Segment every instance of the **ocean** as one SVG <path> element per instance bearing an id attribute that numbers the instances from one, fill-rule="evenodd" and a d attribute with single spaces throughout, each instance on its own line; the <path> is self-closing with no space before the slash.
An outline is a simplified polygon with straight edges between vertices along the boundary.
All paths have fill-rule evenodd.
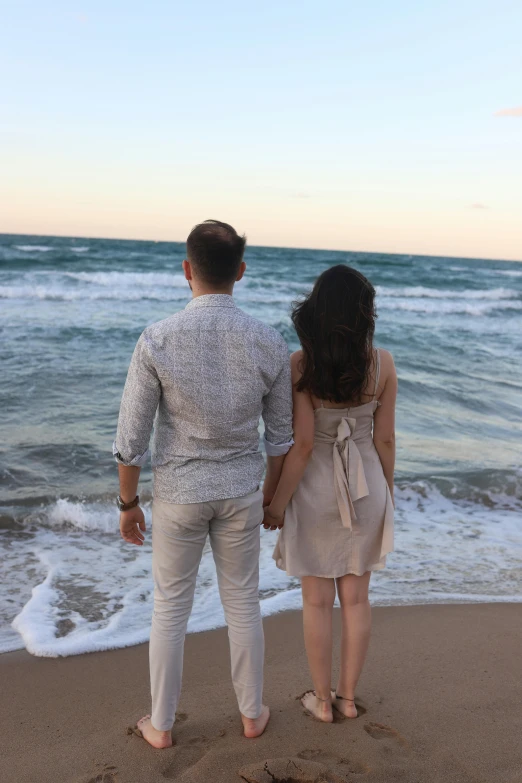
<path id="1" fill-rule="evenodd" d="M 39 656 L 69 655 L 141 643 L 148 639 L 152 600 L 150 529 L 151 473 L 146 468 L 140 488 L 150 528 L 143 548 L 126 545 L 118 535 L 117 473 L 111 450 L 128 363 L 139 334 L 148 325 L 184 307 L 190 295 L 181 270 L 183 244 L 0 235 L 0 579 L 0 652 L 24 648 Z M 319 273 L 332 264 L 345 263 L 360 269 L 378 289 L 376 344 L 393 352 L 399 376 L 397 436 L 396 547 L 385 570 L 372 576 L 371 597 L 374 604 L 522 601 L 522 412 L 522 264 L 516 262 L 272 248 L 250 247 L 246 251 L 247 273 L 235 292 L 239 306 L 282 332 L 292 350 L 298 346 L 289 315 L 292 301 L 308 290 Z M 299 584 L 276 569 L 271 556 L 276 534 L 262 531 L 260 596 L 264 615 L 300 606 Z M 198 631 L 224 625 L 210 551 L 205 550 L 189 630 Z"/>

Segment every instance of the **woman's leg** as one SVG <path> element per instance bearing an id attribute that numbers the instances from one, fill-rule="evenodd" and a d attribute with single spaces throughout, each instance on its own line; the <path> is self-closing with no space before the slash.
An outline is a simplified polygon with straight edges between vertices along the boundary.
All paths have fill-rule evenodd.
<path id="1" fill-rule="evenodd" d="M 317 718 L 326 722 L 333 721 L 331 702 L 332 633 L 332 613 L 335 596 L 335 583 L 333 579 L 309 576 L 302 578 L 303 610 L 305 647 L 315 692 L 306 694 L 302 700 L 303 705 Z"/>
<path id="2" fill-rule="evenodd" d="M 337 590 L 341 606 L 342 626 L 340 674 L 338 685 L 336 692 L 339 698 L 335 701 L 335 707 L 347 717 L 358 717 L 354 702 L 356 686 L 364 664 L 369 644 L 371 627 L 371 610 L 368 598 L 368 592 L 371 572 L 366 572 L 362 577 L 350 574 L 337 579 Z"/>

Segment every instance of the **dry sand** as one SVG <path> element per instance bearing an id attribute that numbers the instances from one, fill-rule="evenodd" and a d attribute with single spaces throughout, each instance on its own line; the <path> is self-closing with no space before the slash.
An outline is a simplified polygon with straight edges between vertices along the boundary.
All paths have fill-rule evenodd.
<path id="1" fill-rule="evenodd" d="M 522 604 L 375 608 L 374 632 L 368 661 L 358 690 L 359 718 L 327 725 L 316 722 L 304 713 L 296 697 L 311 686 L 303 649 L 300 612 L 286 613 L 265 620 L 267 646 L 265 699 L 273 713 L 267 732 L 256 741 L 243 738 L 230 678 L 226 629 L 187 636 L 184 688 L 173 748 L 158 752 L 126 729 L 149 709 L 147 646 L 61 659 L 37 659 L 24 652 L 0 655 L 2 783 L 153 783 L 174 780 L 205 783 L 241 783 L 240 770 L 244 779 L 266 783 L 307 781 L 375 783 L 408 782 L 522 783 Z"/>

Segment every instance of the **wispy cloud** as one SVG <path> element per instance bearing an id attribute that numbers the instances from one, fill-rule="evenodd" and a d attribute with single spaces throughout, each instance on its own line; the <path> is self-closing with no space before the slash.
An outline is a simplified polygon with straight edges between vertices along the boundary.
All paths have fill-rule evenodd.
<path id="1" fill-rule="evenodd" d="M 472 205 L 471 203 L 471 208 L 477 210 L 485 210 L 490 208 L 486 205 L 482 203 L 473 203 Z"/>
<path id="2" fill-rule="evenodd" d="M 500 110 L 495 112 L 495 116 L 499 116 L 522 117 L 522 106 L 510 108 Z"/>
<path id="3" fill-rule="evenodd" d="M 292 194 L 292 198 L 307 199 L 311 197 L 311 194 L 304 192 L 300 192 Z"/>

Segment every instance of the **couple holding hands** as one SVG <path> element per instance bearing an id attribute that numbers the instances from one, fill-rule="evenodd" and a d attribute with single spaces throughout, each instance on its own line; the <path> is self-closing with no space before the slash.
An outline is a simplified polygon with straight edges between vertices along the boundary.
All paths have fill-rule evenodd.
<path id="1" fill-rule="evenodd" d="M 142 546 L 146 526 L 137 491 L 140 469 L 148 457 L 149 440 L 154 424 L 152 532 L 154 603 L 150 643 L 152 712 L 137 723 L 144 739 L 156 748 L 170 747 L 182 680 L 184 641 L 204 545 L 209 537 L 230 640 L 232 678 L 246 738 L 258 737 L 265 730 L 271 713 L 262 701 L 264 642 L 258 591 L 260 526 L 280 531 L 273 556 L 278 567 L 302 581 L 305 646 L 314 688 L 302 697 L 303 706 L 317 719 L 331 723 L 334 709 L 351 719 L 357 717 L 355 690 L 364 662 L 370 637 L 371 615 L 368 593 L 371 571 L 384 568 L 386 555 L 393 550 L 393 482 L 395 451 L 394 426 L 397 377 L 391 354 L 373 346 L 375 319 L 375 289 L 361 273 L 342 264 L 322 272 L 309 296 L 296 305 L 291 316 L 302 348 L 289 357 L 286 342 L 278 332 L 241 311 L 232 297 L 234 284 L 243 277 L 245 240 L 230 225 L 211 220 L 195 226 L 187 240 L 187 257 L 182 266 L 193 296 L 184 310 L 144 329 L 133 354 L 123 394 L 113 452 L 120 467 L 120 533 L 127 542 Z M 336 592 L 341 605 L 342 629 L 340 672 L 336 689 L 331 688 L 332 612 Z M 265 463 L 259 449 L 258 425 L 262 416 L 265 426 L 266 476 L 260 489 Z"/>

